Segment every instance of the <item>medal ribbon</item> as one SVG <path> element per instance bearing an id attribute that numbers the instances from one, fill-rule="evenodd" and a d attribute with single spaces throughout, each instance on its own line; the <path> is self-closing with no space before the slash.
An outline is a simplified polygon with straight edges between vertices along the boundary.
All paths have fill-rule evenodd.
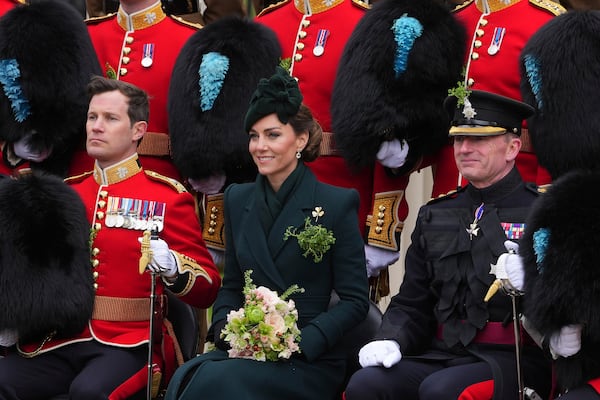
<path id="1" fill-rule="evenodd" d="M 320 29 L 318 32 L 315 44 L 315 48 L 324 48 L 327 39 L 330 33 L 330 31 L 326 29 Z"/>

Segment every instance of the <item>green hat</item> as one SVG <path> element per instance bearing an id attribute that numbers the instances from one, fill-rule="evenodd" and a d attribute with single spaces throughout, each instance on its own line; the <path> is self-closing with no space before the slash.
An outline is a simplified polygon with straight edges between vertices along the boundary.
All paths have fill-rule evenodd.
<path id="1" fill-rule="evenodd" d="M 303 100 L 303 97 L 299 89 L 297 81 L 284 69 L 278 66 L 274 75 L 268 79 L 263 78 L 259 82 L 258 86 L 251 99 L 244 123 L 245 130 L 248 132 L 257 120 L 275 112 L 282 123 L 287 123 L 289 118 L 297 113 Z"/>

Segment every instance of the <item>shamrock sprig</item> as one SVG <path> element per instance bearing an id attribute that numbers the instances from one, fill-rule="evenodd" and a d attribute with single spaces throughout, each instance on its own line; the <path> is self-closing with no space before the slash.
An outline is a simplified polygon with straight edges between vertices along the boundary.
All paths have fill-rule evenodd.
<path id="1" fill-rule="evenodd" d="M 304 251 L 303 256 L 307 258 L 311 255 L 315 263 L 322 261 L 323 255 L 329 250 L 336 240 L 332 231 L 322 226 L 321 224 L 313 225 L 310 217 L 306 217 L 304 225 L 304 229 L 298 232 L 297 228 L 290 226 L 287 228 L 283 239 L 287 240 L 291 237 L 296 237 L 300 248 Z M 316 223 L 317 219 L 325 214 L 321 207 L 316 207 L 312 213 Z"/>

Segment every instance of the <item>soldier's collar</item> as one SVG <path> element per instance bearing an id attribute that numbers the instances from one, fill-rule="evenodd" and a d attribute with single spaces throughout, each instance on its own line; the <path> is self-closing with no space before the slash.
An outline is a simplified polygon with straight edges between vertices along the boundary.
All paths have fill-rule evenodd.
<path id="1" fill-rule="evenodd" d="M 328 1 L 318 0 L 294 0 L 294 3 L 297 10 L 303 14 L 317 14 L 328 10 L 342 3 L 345 0 L 332 0 Z"/>
<path id="2" fill-rule="evenodd" d="M 96 161 L 94 168 L 94 180 L 100 185 L 108 185 L 117 183 L 127 179 L 135 175 L 142 170 L 141 165 L 138 159 L 138 155 L 135 154 L 130 157 L 114 165 L 102 169 Z"/>
<path id="3" fill-rule="evenodd" d="M 499 11 L 503 9 L 507 8 L 523 0 L 477 0 L 475 1 L 477 9 L 483 13 L 489 13 Z M 488 8 L 486 11 L 486 4 Z"/>
<path id="4" fill-rule="evenodd" d="M 120 5 L 117 14 L 117 21 L 122 28 L 127 31 L 134 31 L 150 27 L 160 22 L 166 18 L 166 15 L 163 10 L 160 1 L 156 1 L 152 6 L 132 14 L 127 14 Z"/>

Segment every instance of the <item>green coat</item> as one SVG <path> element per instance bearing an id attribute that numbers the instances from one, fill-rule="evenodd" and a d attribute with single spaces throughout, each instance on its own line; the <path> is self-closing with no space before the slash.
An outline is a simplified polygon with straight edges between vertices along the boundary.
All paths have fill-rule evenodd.
<path id="1" fill-rule="evenodd" d="M 294 283 L 304 288 L 306 292 L 293 295 L 299 315 L 298 325 L 301 330 L 301 355 L 294 355 L 291 359 L 275 362 L 262 362 L 244 359 L 229 359 L 226 351 L 216 350 L 197 357 L 178 369 L 169 386 L 166 398 L 226 400 L 259 399 L 332 399 L 342 388 L 345 372 L 345 355 L 336 345 L 344 333 L 364 319 L 368 309 L 368 292 L 363 243 L 357 216 L 359 198 L 356 191 L 319 183 L 307 168 L 296 190 L 289 197 L 267 236 L 262 228 L 256 203 L 257 183 L 231 185 L 225 193 L 226 257 L 223 283 L 214 306 L 213 326 L 225 318 L 230 310 L 236 310 L 243 306 L 244 270 L 253 269 L 252 282 L 282 293 Z M 312 257 L 304 258 L 295 236 L 283 241 L 285 230 L 290 226 L 303 229 L 306 216 L 311 218 L 312 224 L 319 224 L 333 231 L 336 242 L 324 255 L 321 262 L 315 263 Z M 337 291 L 341 300 L 328 310 L 331 290 Z M 193 377 L 185 389 L 180 389 L 182 378 L 192 370 Z M 321 207 L 324 213 L 316 223 L 311 214 L 315 207 Z M 182 390 L 182 396 L 176 396 Z"/>

